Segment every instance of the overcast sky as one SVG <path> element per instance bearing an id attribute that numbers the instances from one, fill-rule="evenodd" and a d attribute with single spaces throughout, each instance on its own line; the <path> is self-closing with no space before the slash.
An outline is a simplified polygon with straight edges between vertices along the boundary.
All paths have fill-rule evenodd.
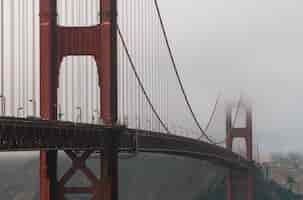
<path id="1" fill-rule="evenodd" d="M 302 65 L 303 39 L 302 35 L 303 27 L 303 1 L 297 0 L 207 0 L 200 1 L 194 0 L 178 1 L 174 0 L 159 1 L 177 61 L 187 89 L 196 109 L 205 105 L 205 101 L 214 101 L 218 91 L 222 89 L 226 93 L 236 93 L 242 90 L 253 99 L 254 115 L 254 132 L 262 152 L 281 151 L 298 151 L 303 152 L 302 137 L 303 124 L 302 120 L 303 108 L 302 104 L 303 100 L 303 72 Z"/>

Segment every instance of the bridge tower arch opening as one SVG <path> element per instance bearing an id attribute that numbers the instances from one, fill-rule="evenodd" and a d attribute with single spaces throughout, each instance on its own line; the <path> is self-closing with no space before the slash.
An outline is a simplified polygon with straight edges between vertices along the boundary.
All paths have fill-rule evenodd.
<path id="1" fill-rule="evenodd" d="M 248 160 L 251 161 L 253 160 L 253 151 L 252 118 L 252 110 L 250 104 L 242 102 L 238 106 L 231 103 L 227 105 L 226 112 L 226 148 L 232 151 L 237 151 L 237 145 L 240 143 L 242 149 L 246 150 L 240 153 L 240 154 Z M 235 200 L 240 199 L 253 200 L 253 179 L 252 172 L 249 170 L 246 171 L 245 175 L 236 173 L 231 169 L 230 169 L 226 177 L 226 200 Z M 233 115 L 235 115 L 235 112 L 241 113 L 240 116 L 243 120 L 239 123 L 232 121 L 234 120 Z M 244 191 L 243 197 L 239 197 L 239 193 Z M 235 107 L 239 107 L 239 111 L 235 111 Z M 240 187 L 244 185 L 245 189 Z"/>
<path id="2" fill-rule="evenodd" d="M 68 121 L 73 121 L 79 123 L 83 123 L 102 124 L 100 117 L 101 112 L 100 109 L 100 88 L 98 82 L 97 64 L 92 56 L 68 56 L 63 59 L 60 69 L 59 76 L 58 98 L 57 115 L 57 120 Z"/>
<path id="3" fill-rule="evenodd" d="M 89 26 L 63 26 L 58 24 L 57 13 L 57 0 L 40 0 L 40 106 L 40 114 L 41 118 L 49 120 L 57 120 L 58 114 L 58 100 L 59 74 L 63 59 L 69 56 L 93 56 L 97 66 L 98 82 L 100 89 L 101 98 L 99 103 L 101 111 L 100 118 L 106 126 L 112 127 L 116 124 L 117 118 L 117 46 L 116 42 L 117 38 L 116 32 L 117 4 L 116 0 L 99 0 L 100 4 L 100 24 Z M 92 199 L 97 200 L 102 199 L 109 200 L 111 199 L 116 200 L 118 196 L 118 162 L 116 144 L 117 133 L 111 133 L 107 136 L 103 149 L 79 150 L 66 150 L 65 152 L 72 161 L 72 167 L 58 180 L 57 174 L 58 158 L 58 153 L 56 150 L 40 151 L 40 200 L 64 200 L 67 194 L 92 194 Z M 66 184 L 78 169 L 91 181 L 91 187 L 66 187 Z M 86 166 L 85 162 L 91 155 L 97 152 L 100 154 L 100 178 L 94 175 L 92 171 Z"/>
<path id="4" fill-rule="evenodd" d="M 243 138 L 235 138 L 232 143 L 232 150 L 233 152 L 238 154 L 247 159 L 247 156 L 246 151 L 247 153 L 246 140 Z"/>

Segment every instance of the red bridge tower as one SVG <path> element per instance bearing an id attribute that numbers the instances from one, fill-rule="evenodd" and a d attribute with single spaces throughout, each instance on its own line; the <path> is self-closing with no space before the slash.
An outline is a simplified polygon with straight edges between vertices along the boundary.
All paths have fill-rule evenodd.
<path id="1" fill-rule="evenodd" d="M 246 122 L 244 127 L 233 127 L 232 114 L 233 109 L 234 105 L 230 104 L 227 106 L 226 115 L 226 148 L 232 151 L 233 147 L 233 142 L 235 138 L 244 138 L 246 146 L 246 157 L 249 161 L 253 161 L 253 152 L 252 129 L 252 113 L 250 105 L 242 103 L 239 105 L 240 109 L 244 109 L 246 114 Z M 235 200 L 239 198 L 235 197 L 240 195 L 239 193 L 245 192 L 245 200 L 253 200 L 253 178 L 252 174 L 250 170 L 246 171 L 244 177 L 242 171 L 240 174 L 230 169 L 226 178 L 226 200 Z M 240 197 L 241 200 L 244 197 Z"/>
<path id="2" fill-rule="evenodd" d="M 101 117 L 103 122 L 110 127 L 116 123 L 117 117 L 117 58 L 116 35 L 116 9 L 117 5 L 116 0 L 100 0 L 101 9 L 100 24 L 88 27 L 65 27 L 57 25 L 57 0 L 40 0 L 40 96 L 40 114 L 43 119 L 53 120 L 57 120 L 57 95 L 60 66 L 63 57 L 68 56 L 74 56 L 87 55 L 94 56 L 97 64 L 101 97 Z M 59 180 L 57 176 L 57 151 L 53 150 L 40 152 L 40 200 L 65 200 L 65 194 L 91 194 L 94 200 L 117 200 L 118 194 L 118 171 L 118 164 L 115 132 L 108 135 L 105 147 L 100 155 L 100 178 L 93 174 L 91 170 L 85 166 L 85 162 L 88 157 L 96 151 L 100 151 L 100 149 L 77 152 L 70 150 L 65 152 L 72 160 L 72 166 Z M 87 187 L 67 187 L 66 184 L 79 169 L 91 182 L 91 186 Z"/>

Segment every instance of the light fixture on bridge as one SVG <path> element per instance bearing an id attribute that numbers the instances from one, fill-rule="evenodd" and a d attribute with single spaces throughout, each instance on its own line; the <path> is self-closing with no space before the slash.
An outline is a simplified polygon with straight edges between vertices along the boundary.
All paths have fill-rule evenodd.
<path id="1" fill-rule="evenodd" d="M 32 109 L 33 113 L 32 112 L 34 118 L 36 115 L 36 108 L 37 104 L 35 99 L 29 99 L 29 103 L 33 104 L 32 105 L 33 111 Z"/>
<path id="2" fill-rule="evenodd" d="M 92 116 L 92 122 L 93 124 L 97 124 L 98 123 L 99 115 L 99 111 L 95 110 L 94 109 Z"/>
<path id="3" fill-rule="evenodd" d="M 128 118 L 125 114 L 123 117 L 123 126 L 124 124 L 127 128 L 128 126 Z"/>
<path id="4" fill-rule="evenodd" d="M 81 123 L 82 121 L 82 109 L 79 105 L 77 108 L 76 106 L 76 110 L 78 111 L 77 119 L 76 117 L 76 122 Z"/>
<path id="5" fill-rule="evenodd" d="M 6 99 L 4 95 L 0 95 L 1 103 L 1 115 L 4 116 L 6 112 Z"/>
<path id="6" fill-rule="evenodd" d="M 24 107 L 18 107 L 17 112 L 17 117 L 24 117 L 25 113 Z"/>
<path id="7" fill-rule="evenodd" d="M 58 120 L 62 120 L 63 115 L 64 115 L 62 111 L 61 104 L 58 104 Z"/>

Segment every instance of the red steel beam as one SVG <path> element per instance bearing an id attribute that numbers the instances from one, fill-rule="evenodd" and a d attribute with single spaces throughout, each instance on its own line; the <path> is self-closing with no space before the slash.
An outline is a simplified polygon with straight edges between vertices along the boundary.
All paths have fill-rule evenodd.
<path id="1" fill-rule="evenodd" d="M 101 103 L 100 101 L 101 109 L 101 117 L 106 125 L 112 126 L 117 120 L 117 29 L 116 25 L 117 23 L 117 0 L 101 0 L 100 6 L 101 14 L 101 52 L 102 52 L 100 60 L 96 60 L 101 70 L 99 70 L 99 81 L 101 92 Z"/>
<path id="2" fill-rule="evenodd" d="M 56 18 L 56 0 L 40 0 L 40 116 L 44 119 L 51 120 L 56 119 L 57 113 L 56 104 L 57 106 L 57 85 L 56 68 L 54 67 L 56 64 L 56 39 L 55 28 L 57 23 Z M 40 151 L 40 200 L 51 200 L 56 199 L 56 170 L 57 166 L 56 151 Z"/>

